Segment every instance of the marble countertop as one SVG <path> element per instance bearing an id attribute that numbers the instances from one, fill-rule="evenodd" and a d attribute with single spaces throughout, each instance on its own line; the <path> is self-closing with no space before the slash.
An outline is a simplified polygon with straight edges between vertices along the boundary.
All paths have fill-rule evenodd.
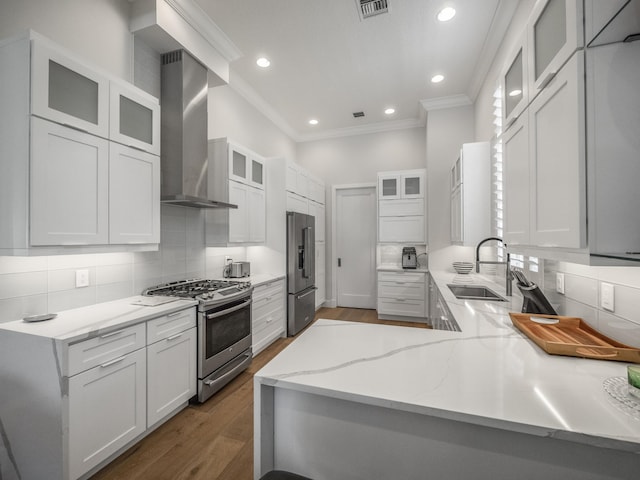
<path id="1" fill-rule="evenodd" d="M 198 304 L 197 300 L 171 299 L 164 297 L 170 302 L 152 306 L 139 305 L 139 303 L 148 301 L 151 297 L 133 296 L 127 298 L 59 312 L 56 318 L 40 322 L 26 322 L 22 320 L 13 321 L 0 324 L 0 333 L 4 330 L 44 337 L 67 343 L 72 343 L 142 322 L 160 316 L 169 314 Z"/>
<path id="2" fill-rule="evenodd" d="M 248 277 L 230 278 L 223 278 L 223 280 L 240 281 L 250 281 L 253 286 L 259 286 L 276 280 L 285 279 L 287 275 L 283 274 L 255 274 Z"/>
<path id="3" fill-rule="evenodd" d="M 403 272 L 410 272 L 427 273 L 430 271 L 426 268 L 421 267 L 414 269 L 404 269 L 401 265 L 397 264 L 382 264 L 377 266 L 377 271 Z"/>
<path id="4" fill-rule="evenodd" d="M 630 413 L 604 390 L 603 382 L 609 378 L 626 376 L 626 363 L 548 355 L 515 328 L 508 317 L 508 311 L 520 311 L 522 298 L 514 295 L 510 303 L 456 299 L 445 284 L 454 282 L 456 273 L 431 271 L 432 275 L 462 331 L 456 332 L 327 320 L 318 320 L 281 353 L 256 374 L 256 381 L 269 385 L 390 408 L 420 413 L 490 427 L 640 453 L 640 414 Z M 470 283 L 481 283 L 502 294 L 504 289 L 481 276 L 469 275 Z"/>

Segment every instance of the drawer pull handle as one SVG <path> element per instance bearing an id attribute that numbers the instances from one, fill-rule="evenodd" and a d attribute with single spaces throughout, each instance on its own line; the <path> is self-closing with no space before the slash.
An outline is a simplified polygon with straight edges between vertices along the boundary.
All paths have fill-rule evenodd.
<path id="1" fill-rule="evenodd" d="M 273 317 L 269 317 L 266 321 L 266 323 L 270 323 L 273 319 Z"/>
<path id="2" fill-rule="evenodd" d="M 394 282 L 399 285 L 403 285 L 407 283 L 405 282 L 396 282 L 398 281 Z"/>
<path id="3" fill-rule="evenodd" d="M 406 300 L 407 299 L 397 298 L 396 297 L 396 301 L 401 302 L 405 302 Z"/>
<path id="4" fill-rule="evenodd" d="M 182 331 L 181 333 L 176 334 L 167 338 L 166 340 L 169 341 L 175 340 L 183 335 Z"/>
<path id="5" fill-rule="evenodd" d="M 124 332 L 124 330 L 120 330 L 116 331 L 104 334 L 99 337 L 102 339 L 106 338 L 120 334 Z"/>
<path id="6" fill-rule="evenodd" d="M 117 358 L 100 365 L 101 368 L 105 368 L 114 364 L 118 363 L 122 361 L 126 358 L 126 354 L 122 356 Z"/>
<path id="7" fill-rule="evenodd" d="M 185 312 L 181 311 L 178 311 L 178 312 L 171 313 L 166 316 L 168 317 L 172 317 L 180 315 Z"/>

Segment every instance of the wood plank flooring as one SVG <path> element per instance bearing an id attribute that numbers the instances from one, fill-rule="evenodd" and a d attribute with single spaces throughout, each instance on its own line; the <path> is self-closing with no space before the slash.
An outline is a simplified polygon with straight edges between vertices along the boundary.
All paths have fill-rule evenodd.
<path id="1" fill-rule="evenodd" d="M 167 480 L 253 480 L 253 375 L 289 344 L 293 339 L 281 338 L 254 357 L 251 366 L 203 405 L 190 405 L 93 476 L 92 480 L 140 479 Z M 320 308 L 314 317 L 370 323 L 379 323 L 427 328 L 425 324 L 407 322 L 379 321 L 375 310 L 340 308 Z"/>

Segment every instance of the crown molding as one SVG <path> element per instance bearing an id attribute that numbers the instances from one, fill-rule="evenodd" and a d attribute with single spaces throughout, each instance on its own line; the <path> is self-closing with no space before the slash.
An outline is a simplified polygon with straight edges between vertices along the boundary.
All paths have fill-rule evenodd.
<path id="1" fill-rule="evenodd" d="M 156 0 L 165 2 L 168 5 L 190 25 L 229 62 L 231 62 L 241 57 L 242 53 L 224 32 L 213 21 L 204 10 L 192 0 Z"/>
<path id="2" fill-rule="evenodd" d="M 324 131 L 315 133 L 299 135 L 296 141 L 301 143 L 318 140 L 378 133 L 388 131 L 425 127 L 426 125 L 426 115 L 421 113 L 418 118 L 373 123 L 351 127 Z"/>
<path id="3" fill-rule="evenodd" d="M 430 99 L 425 99 L 420 101 L 420 105 L 421 104 L 425 111 L 444 109 L 472 105 L 471 99 L 467 95 L 461 94 L 459 95 L 455 95 Z"/>

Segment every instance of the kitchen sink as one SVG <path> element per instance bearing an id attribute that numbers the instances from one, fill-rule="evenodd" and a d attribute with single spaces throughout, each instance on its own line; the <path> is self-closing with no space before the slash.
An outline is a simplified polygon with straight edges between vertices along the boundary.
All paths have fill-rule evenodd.
<path id="1" fill-rule="evenodd" d="M 498 301 L 507 301 L 507 300 L 490 289 L 484 286 L 478 285 L 463 285 L 449 284 L 447 285 L 454 295 L 459 299 L 483 300 Z"/>

